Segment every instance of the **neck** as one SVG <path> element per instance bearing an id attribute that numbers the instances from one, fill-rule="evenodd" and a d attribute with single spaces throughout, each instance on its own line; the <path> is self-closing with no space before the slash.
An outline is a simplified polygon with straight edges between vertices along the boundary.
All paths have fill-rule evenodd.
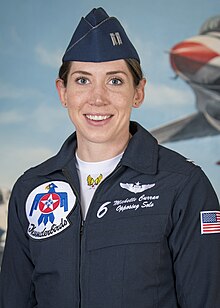
<path id="1" fill-rule="evenodd" d="M 107 160 L 112 158 L 124 152 L 127 146 L 130 139 L 130 135 L 129 132 L 127 138 L 125 138 L 120 142 L 117 141 L 117 144 L 111 142 L 111 144 L 87 142 L 85 143 L 82 141 L 77 139 L 77 154 L 80 159 L 87 162 L 97 162 Z"/>

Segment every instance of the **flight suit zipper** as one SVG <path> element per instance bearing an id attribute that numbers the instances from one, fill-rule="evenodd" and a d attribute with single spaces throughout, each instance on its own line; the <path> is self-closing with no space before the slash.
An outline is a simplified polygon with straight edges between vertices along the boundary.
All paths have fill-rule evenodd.
<path id="1" fill-rule="evenodd" d="M 81 240 L 83 232 L 83 228 L 84 222 L 82 218 L 83 217 L 82 213 L 80 197 L 77 190 L 76 189 L 73 183 L 70 175 L 67 169 L 62 169 L 62 171 L 64 175 L 67 180 L 67 181 L 71 187 L 76 197 L 78 204 L 80 208 L 80 213 L 81 219 L 79 229 L 79 246 L 78 267 L 79 291 L 79 308 L 81 307 L 81 273 L 80 275 L 81 269 L 81 250 L 82 250 L 81 246 L 82 240 Z"/>
<path id="2" fill-rule="evenodd" d="M 82 306 L 82 282 L 83 274 L 82 276 L 83 266 L 82 268 L 83 260 L 83 253 L 84 235 L 84 231 L 87 223 L 86 223 L 90 214 L 89 213 L 91 212 L 90 208 L 99 192 L 104 184 L 112 178 L 123 166 L 119 164 L 118 164 L 111 174 L 110 174 L 100 183 L 95 192 L 91 201 L 86 218 L 85 220 L 82 219 L 83 215 L 82 214 L 81 204 L 80 201 L 80 197 L 73 184 L 72 183 L 71 176 L 70 176 L 68 171 L 64 169 L 63 168 L 63 173 L 74 192 L 78 200 L 80 208 L 81 218 L 80 233 L 80 237 L 79 266 L 79 308 L 83 307 Z"/>
<path id="3" fill-rule="evenodd" d="M 90 215 L 91 215 L 93 205 L 103 186 L 104 185 L 116 174 L 117 174 L 120 169 L 122 169 L 123 166 L 119 165 L 113 170 L 113 172 L 106 177 L 99 185 L 96 190 L 90 203 L 86 218 L 83 222 L 83 224 L 81 230 L 81 264 L 83 264 L 85 255 L 85 230 L 86 230 Z M 81 286 L 83 286 L 84 285 L 82 281 L 83 277 L 85 280 L 83 273 L 83 266 L 81 266 Z M 86 299 L 86 307 L 88 307 L 88 299 Z M 84 306 L 82 307 L 84 308 Z M 84 291 L 85 293 L 85 290 Z"/>

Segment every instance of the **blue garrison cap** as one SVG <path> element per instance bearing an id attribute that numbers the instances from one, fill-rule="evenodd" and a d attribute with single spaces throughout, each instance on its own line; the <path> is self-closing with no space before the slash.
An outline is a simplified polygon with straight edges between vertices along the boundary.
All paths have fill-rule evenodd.
<path id="1" fill-rule="evenodd" d="M 63 62 L 71 61 L 92 62 L 101 62 L 132 58 L 140 61 L 138 54 L 125 32 L 125 31 L 119 21 L 114 17 L 109 17 L 103 8 L 94 9 L 85 17 L 82 17 L 74 33 L 63 57 Z"/>

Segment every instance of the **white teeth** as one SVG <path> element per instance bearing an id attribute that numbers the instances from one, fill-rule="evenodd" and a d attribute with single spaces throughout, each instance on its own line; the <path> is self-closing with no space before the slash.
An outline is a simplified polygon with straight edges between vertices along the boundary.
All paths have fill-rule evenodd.
<path id="1" fill-rule="evenodd" d="M 110 115 L 86 115 L 87 118 L 91 120 L 98 121 L 106 120 L 106 119 L 110 118 Z"/>

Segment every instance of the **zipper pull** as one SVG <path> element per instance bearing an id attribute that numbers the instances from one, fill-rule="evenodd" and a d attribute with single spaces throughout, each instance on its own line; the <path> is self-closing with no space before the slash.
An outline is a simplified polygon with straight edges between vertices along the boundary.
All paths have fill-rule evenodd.
<path id="1" fill-rule="evenodd" d="M 84 224 L 84 220 L 82 220 L 80 230 L 80 236 L 84 235 L 83 234 Z"/>

